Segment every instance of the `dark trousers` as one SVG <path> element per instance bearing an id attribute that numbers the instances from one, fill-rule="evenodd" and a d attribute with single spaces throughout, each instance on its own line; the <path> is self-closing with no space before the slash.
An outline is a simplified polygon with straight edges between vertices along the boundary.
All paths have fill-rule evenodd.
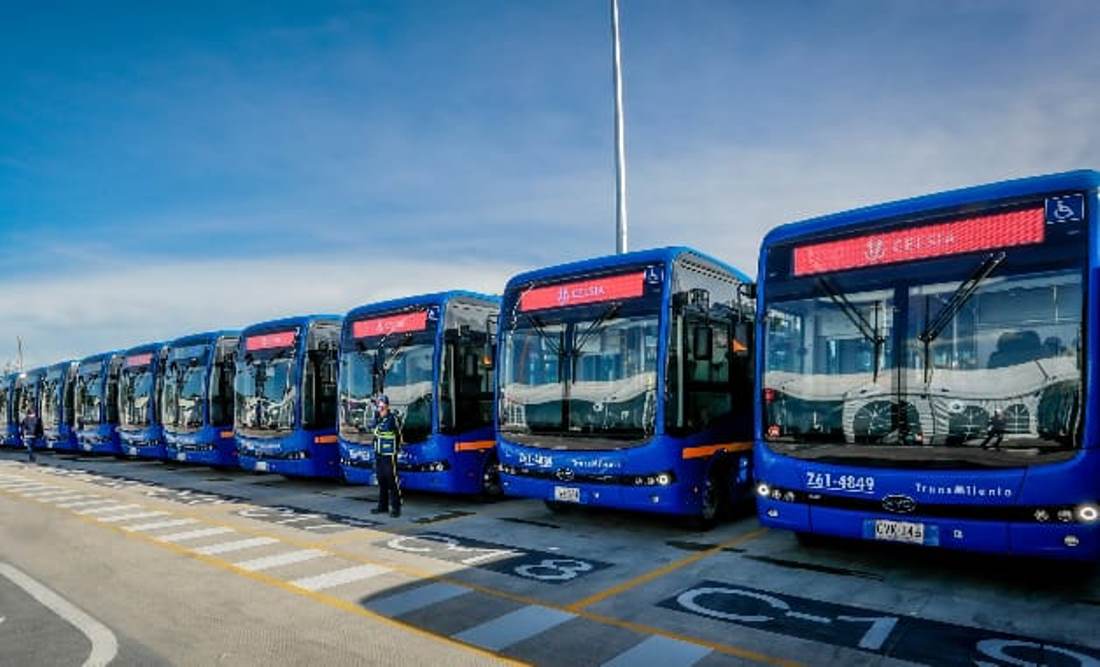
<path id="1" fill-rule="evenodd" d="M 385 512 L 390 508 L 392 494 L 392 512 L 399 512 L 401 508 L 401 495 L 399 479 L 397 472 L 395 455 L 375 455 L 375 470 L 379 491 L 378 509 Z"/>

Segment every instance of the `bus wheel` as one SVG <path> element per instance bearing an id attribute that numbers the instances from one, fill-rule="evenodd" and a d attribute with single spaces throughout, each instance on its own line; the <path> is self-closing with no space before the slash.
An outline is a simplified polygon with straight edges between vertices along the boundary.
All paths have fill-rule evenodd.
<path id="1" fill-rule="evenodd" d="M 702 506 L 699 514 L 694 517 L 690 526 L 698 530 L 706 531 L 714 528 L 718 523 L 723 513 L 726 503 L 723 487 L 718 480 L 719 475 L 712 471 L 708 477 L 703 490 L 702 499 Z"/>
<path id="2" fill-rule="evenodd" d="M 821 547 L 827 544 L 828 538 L 822 535 L 808 532 L 796 532 L 795 535 L 796 539 L 800 546 L 807 548 Z"/>
<path id="3" fill-rule="evenodd" d="M 482 470 L 482 477 L 481 496 L 483 500 L 494 500 L 499 498 L 503 495 L 503 491 L 500 478 L 500 471 L 498 462 L 495 456 L 491 455 L 486 457 Z"/>

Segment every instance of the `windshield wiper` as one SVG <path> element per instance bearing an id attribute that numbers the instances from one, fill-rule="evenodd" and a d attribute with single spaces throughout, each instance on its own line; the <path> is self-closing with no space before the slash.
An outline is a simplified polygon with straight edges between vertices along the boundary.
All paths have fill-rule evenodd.
<path id="1" fill-rule="evenodd" d="M 959 285 L 932 322 L 928 323 L 918 338 L 924 345 L 923 355 L 925 383 L 930 382 L 930 345 L 938 337 L 985 280 L 1006 259 L 1006 253 L 1002 251 L 989 255 L 968 278 Z"/>
<path id="2" fill-rule="evenodd" d="M 830 299 L 852 323 L 863 337 L 873 344 L 873 381 L 877 381 L 880 368 L 880 354 L 886 339 L 880 334 L 880 320 L 881 300 L 874 302 L 875 322 L 873 327 L 858 309 L 825 277 L 819 277 L 817 282 L 822 289 Z"/>

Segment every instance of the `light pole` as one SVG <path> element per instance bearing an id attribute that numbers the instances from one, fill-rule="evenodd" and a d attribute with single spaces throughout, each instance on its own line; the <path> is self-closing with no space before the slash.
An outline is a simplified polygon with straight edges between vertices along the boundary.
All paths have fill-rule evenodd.
<path id="1" fill-rule="evenodd" d="M 615 104 L 614 117 L 616 175 L 616 254 L 622 254 L 628 251 L 625 147 L 623 109 L 623 90 L 621 66 L 621 51 L 618 0 L 611 0 L 612 45 L 613 67 L 614 100 Z"/>

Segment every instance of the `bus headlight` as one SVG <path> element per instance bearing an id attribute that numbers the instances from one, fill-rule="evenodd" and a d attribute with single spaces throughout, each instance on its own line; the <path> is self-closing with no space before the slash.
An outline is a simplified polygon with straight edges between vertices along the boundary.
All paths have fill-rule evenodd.
<path id="1" fill-rule="evenodd" d="M 1060 522 L 1067 523 L 1073 521 L 1073 511 L 1068 509 L 1062 509 L 1057 511 L 1057 517 Z"/>
<path id="2" fill-rule="evenodd" d="M 771 490 L 769 485 L 763 482 L 762 482 L 757 485 L 756 489 L 758 494 L 762 497 L 766 497 L 770 496 Z"/>
<path id="3" fill-rule="evenodd" d="M 1048 511 L 1042 508 L 1035 510 L 1034 515 L 1035 520 L 1039 522 L 1044 522 L 1049 521 L 1050 515 Z"/>
<path id="4" fill-rule="evenodd" d="M 1096 506 L 1089 504 L 1082 505 L 1077 508 L 1077 516 L 1080 521 L 1086 523 L 1094 523 L 1100 516 L 1100 511 Z"/>
<path id="5" fill-rule="evenodd" d="M 660 473 L 656 478 L 657 484 L 661 486 L 668 486 L 671 482 L 671 476 L 667 473 Z M 1095 508 L 1093 508 L 1093 509 L 1095 513 Z"/>

